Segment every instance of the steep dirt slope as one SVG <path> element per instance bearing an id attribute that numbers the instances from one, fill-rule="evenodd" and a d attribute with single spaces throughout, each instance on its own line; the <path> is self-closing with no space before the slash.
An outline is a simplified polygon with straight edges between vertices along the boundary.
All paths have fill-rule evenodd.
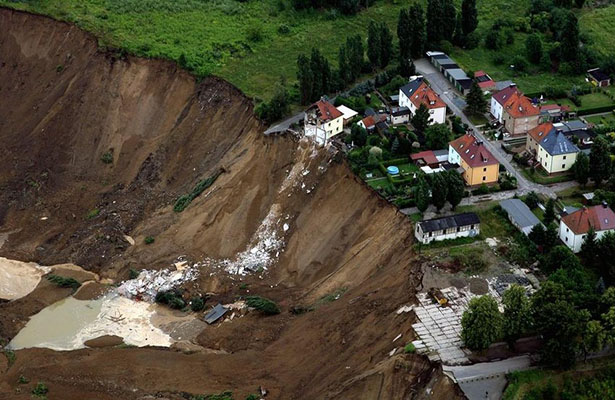
<path id="1" fill-rule="evenodd" d="M 251 293 L 263 294 L 281 303 L 282 315 L 265 318 L 254 314 L 203 331 L 198 340 L 204 347 L 222 350 L 228 354 L 188 354 L 162 349 L 89 349 L 69 353 L 31 349 L 17 352 L 17 360 L 0 379 L 0 398 L 29 398 L 30 394 L 16 383 L 20 375 L 49 384 L 51 399 L 111 398 L 136 399 L 155 392 L 176 399 L 179 392 L 210 393 L 231 389 L 243 397 L 263 384 L 275 399 L 365 398 L 370 399 L 421 398 L 429 386 L 439 398 L 455 398 L 459 392 L 421 357 L 388 354 L 411 339 L 411 315 L 394 313 L 400 305 L 410 303 L 420 276 L 411 259 L 412 225 L 356 179 L 342 160 L 301 140 L 262 137 L 260 123 L 253 117 L 251 102 L 232 86 L 214 77 L 198 82 L 168 62 L 133 58 L 98 49 L 95 39 L 72 26 L 36 16 L 0 9 L 0 163 L 0 232 L 11 233 L 0 247 L 0 256 L 49 264 L 71 262 L 116 280 L 126 279 L 129 269 L 166 267 L 180 254 L 193 261 L 230 259 L 264 241 L 260 234 L 279 241 L 266 271 L 246 277 Z M 31 315 L 55 298 L 45 286 L 43 299 L 38 290 L 17 302 L 0 304 L 0 337 L 11 338 Z M 199 280 L 189 290 L 212 291 L 228 301 L 245 292 L 227 272 L 206 264 Z M 182 213 L 172 212 L 174 200 L 217 171 L 224 171 L 214 184 Z M 317 300 L 334 291 L 346 291 L 340 299 L 330 303 Z M 288 310 L 296 306 L 316 308 L 304 314 L 294 316 Z M 156 236 L 156 243 L 148 246 L 142 241 L 147 235 Z M 113 156 L 112 164 L 100 159 L 105 152 Z M 392 343 L 400 332 L 404 339 Z"/>

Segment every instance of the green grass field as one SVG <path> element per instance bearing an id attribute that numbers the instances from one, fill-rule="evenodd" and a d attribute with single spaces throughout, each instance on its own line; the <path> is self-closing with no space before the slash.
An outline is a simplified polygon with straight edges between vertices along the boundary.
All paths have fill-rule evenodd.
<path id="1" fill-rule="evenodd" d="M 386 22 L 395 34 L 399 8 L 410 6 L 411 0 L 379 0 L 367 10 L 350 17 L 336 15 L 331 11 L 307 11 L 297 12 L 291 8 L 288 0 L 266 0 L 243 2 L 232 0 L 52 0 L 38 1 L 0 0 L 0 5 L 48 15 L 60 20 L 73 22 L 98 36 L 102 45 L 124 49 L 131 53 L 147 57 L 162 57 L 177 61 L 184 54 L 187 66 L 199 75 L 215 74 L 226 79 L 251 96 L 267 100 L 273 92 L 275 85 L 281 78 L 291 84 L 295 82 L 297 55 L 309 52 L 312 46 L 319 47 L 335 67 L 339 45 L 350 35 L 360 33 L 365 39 L 367 26 L 371 20 Z M 584 80 L 580 77 L 570 77 L 530 72 L 517 77 L 510 73 L 507 62 L 499 66 L 493 63 L 494 52 L 480 47 L 470 51 L 455 49 L 452 55 L 461 66 L 469 70 L 485 69 L 495 80 L 514 79 L 522 89 L 528 92 L 555 85 L 567 87 Z M 593 47 L 606 54 L 615 53 L 612 37 L 615 32 L 615 6 L 581 12 L 581 25 L 586 31 Z M 531 0 L 479 0 L 479 32 L 485 32 L 494 20 L 506 16 L 514 10 L 514 16 L 524 16 Z M 502 50 L 502 54 L 523 54 L 525 34 L 517 33 L 515 43 Z"/>

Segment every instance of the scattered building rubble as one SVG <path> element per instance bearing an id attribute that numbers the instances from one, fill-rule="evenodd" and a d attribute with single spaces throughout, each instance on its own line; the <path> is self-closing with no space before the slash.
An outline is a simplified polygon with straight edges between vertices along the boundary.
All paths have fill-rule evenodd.
<path id="1" fill-rule="evenodd" d="M 229 310 L 225 307 L 218 303 L 210 312 L 206 314 L 204 318 L 205 322 L 206 322 L 211 325 L 224 316 Z"/>
<path id="2" fill-rule="evenodd" d="M 137 278 L 123 282 L 117 289 L 117 293 L 126 297 L 153 301 L 158 292 L 170 290 L 184 283 L 195 280 L 198 276 L 201 264 L 197 263 L 191 266 L 187 266 L 187 262 L 180 259 L 175 264 L 175 270 L 165 269 L 156 271 L 152 270 L 142 270 Z"/>

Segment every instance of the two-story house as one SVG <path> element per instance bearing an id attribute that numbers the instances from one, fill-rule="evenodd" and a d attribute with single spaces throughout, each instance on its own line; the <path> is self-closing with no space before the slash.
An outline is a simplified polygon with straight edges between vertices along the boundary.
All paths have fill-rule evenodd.
<path id="1" fill-rule="evenodd" d="M 449 163 L 453 164 L 457 164 L 464 170 L 463 177 L 468 186 L 475 186 L 483 184 L 492 184 L 497 183 L 499 175 L 499 163 L 497 160 L 481 141 L 471 134 L 466 134 L 449 143 Z"/>
<path id="2" fill-rule="evenodd" d="M 578 210 L 561 218 L 559 230 L 559 236 L 562 242 L 566 244 L 572 251 L 576 253 L 580 251 L 587 234 L 592 227 L 595 232 L 598 239 L 608 232 L 615 232 L 615 213 L 604 203 L 601 205 L 586 207 Z"/>
<path id="3" fill-rule="evenodd" d="M 426 84 L 422 77 L 418 77 L 411 81 L 399 89 L 399 106 L 408 108 L 413 116 L 421 104 L 425 105 L 429 111 L 430 117 L 429 124 L 438 124 L 445 123 L 446 119 L 446 105 L 442 99 Z"/>

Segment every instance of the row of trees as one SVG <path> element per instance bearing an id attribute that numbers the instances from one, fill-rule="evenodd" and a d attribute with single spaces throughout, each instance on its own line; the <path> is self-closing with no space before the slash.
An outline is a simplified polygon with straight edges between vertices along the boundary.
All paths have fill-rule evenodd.
<path id="1" fill-rule="evenodd" d="M 374 3 L 374 0 L 336 0 L 332 1 L 328 0 L 292 0 L 292 5 L 294 9 L 299 10 L 307 9 L 334 8 L 346 15 L 351 15 L 357 13 L 360 9 L 364 7 L 366 8 Z"/>
<path id="2" fill-rule="evenodd" d="M 429 182 L 424 175 L 419 175 L 414 190 L 414 196 L 417 208 L 422 212 L 426 210 L 431 202 L 439 211 L 448 201 L 453 209 L 461 202 L 465 191 L 464 182 L 461 176 L 454 170 L 444 172 L 433 174 L 429 177 Z"/>
<path id="3" fill-rule="evenodd" d="M 609 144 L 604 137 L 598 136 L 594 141 L 591 152 L 589 156 L 582 152 L 578 154 L 575 163 L 572 168 L 575 178 L 580 184 L 585 185 L 590 178 L 598 185 L 609 179 L 613 170 L 613 165 L 610 153 Z"/>

